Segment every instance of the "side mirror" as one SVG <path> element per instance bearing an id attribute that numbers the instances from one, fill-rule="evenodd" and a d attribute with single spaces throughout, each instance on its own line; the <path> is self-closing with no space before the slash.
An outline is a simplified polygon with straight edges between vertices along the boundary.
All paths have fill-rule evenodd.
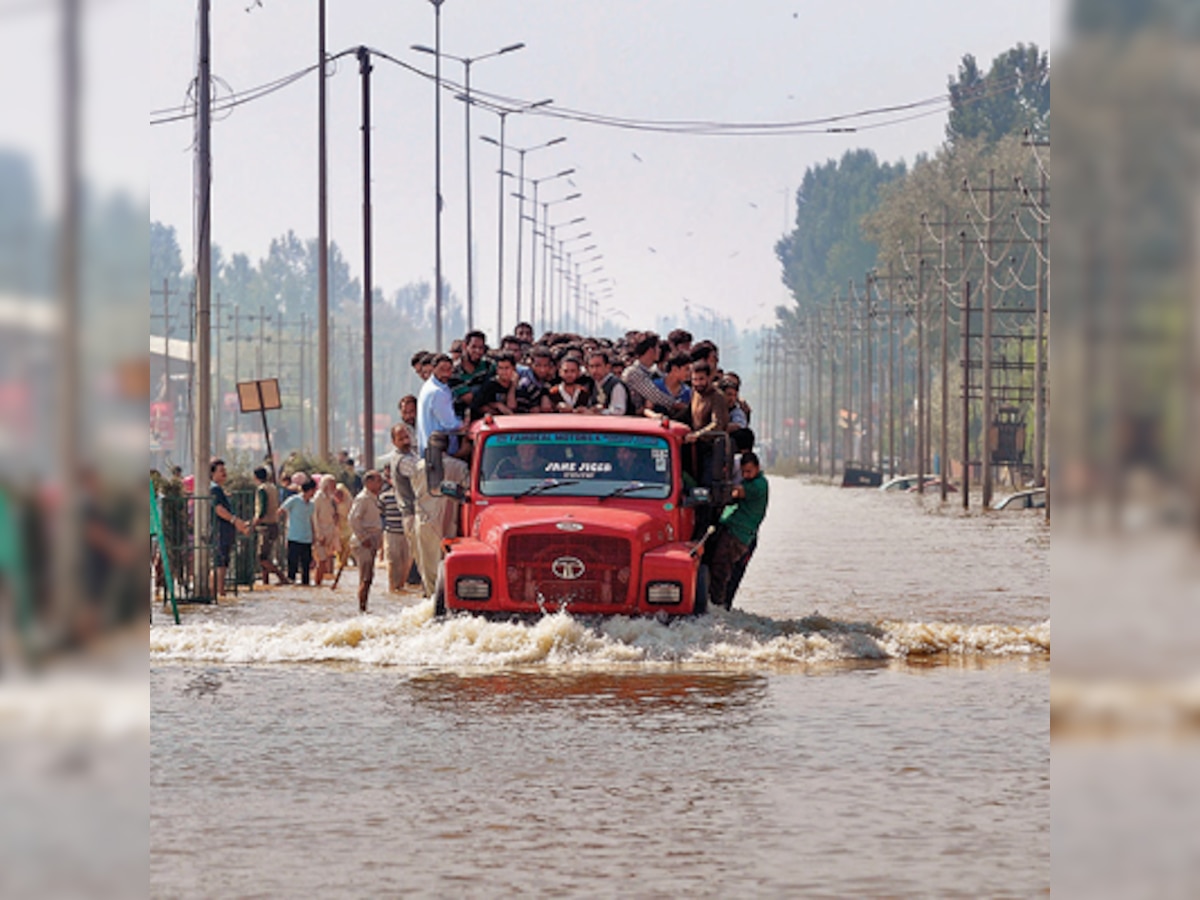
<path id="1" fill-rule="evenodd" d="M 711 501 L 711 493 L 709 489 L 705 487 L 691 487 L 685 493 L 682 502 L 683 507 L 690 508 L 704 505 L 708 505 Z"/>
<path id="2" fill-rule="evenodd" d="M 447 480 L 448 481 L 442 481 L 439 487 L 439 493 L 444 496 L 458 501 L 462 501 L 466 499 L 466 492 L 464 488 L 456 482 Z"/>

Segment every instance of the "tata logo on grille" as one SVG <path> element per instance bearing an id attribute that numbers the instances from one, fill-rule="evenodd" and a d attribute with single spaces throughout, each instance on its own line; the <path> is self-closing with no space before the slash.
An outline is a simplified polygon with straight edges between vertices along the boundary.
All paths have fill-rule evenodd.
<path id="1" fill-rule="evenodd" d="M 585 573 L 586 567 L 582 560 L 572 556 L 563 556 L 554 560 L 551 567 L 553 574 L 558 578 L 564 580 L 577 580 Z"/>

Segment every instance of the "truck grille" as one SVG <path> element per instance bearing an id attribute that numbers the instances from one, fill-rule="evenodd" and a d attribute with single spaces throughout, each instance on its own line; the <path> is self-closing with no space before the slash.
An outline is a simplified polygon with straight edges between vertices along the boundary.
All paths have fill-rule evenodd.
<path id="1" fill-rule="evenodd" d="M 624 604 L 628 599 L 631 577 L 631 548 L 628 540 L 614 537 L 539 533 L 512 535 L 507 542 L 507 585 L 509 597 L 518 602 L 551 604 L 555 606 L 576 603 L 599 604 Z M 574 578 L 569 577 L 578 567 L 577 562 L 582 564 L 582 573 Z"/>

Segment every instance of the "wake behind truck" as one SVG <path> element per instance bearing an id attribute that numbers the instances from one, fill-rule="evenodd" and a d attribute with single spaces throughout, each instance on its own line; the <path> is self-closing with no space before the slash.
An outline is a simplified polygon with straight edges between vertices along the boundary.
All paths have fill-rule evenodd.
<path id="1" fill-rule="evenodd" d="M 459 537 L 448 541 L 435 595 L 435 613 L 460 610 L 496 615 L 535 615 L 567 610 L 576 615 L 681 616 L 704 613 L 708 605 L 707 567 L 702 564 L 702 547 L 731 488 L 732 455 L 728 437 L 721 433 L 688 443 L 688 429 L 679 423 L 625 416 L 537 414 L 486 418 L 471 425 L 473 444 L 467 488 L 444 482 L 442 492 L 461 501 Z"/>

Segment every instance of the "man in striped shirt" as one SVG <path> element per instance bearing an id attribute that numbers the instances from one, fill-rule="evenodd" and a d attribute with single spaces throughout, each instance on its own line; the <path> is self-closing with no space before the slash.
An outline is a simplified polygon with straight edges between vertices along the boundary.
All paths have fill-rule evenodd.
<path id="1" fill-rule="evenodd" d="M 383 523 L 385 556 L 388 568 L 388 587 L 390 592 L 397 593 L 404 590 L 412 561 L 408 538 L 405 532 L 403 515 L 393 486 L 389 483 L 380 495 Z"/>
<path id="2" fill-rule="evenodd" d="M 658 359 L 659 338 L 655 332 L 645 332 L 637 340 L 633 349 L 635 361 L 623 371 L 622 379 L 629 392 L 629 398 L 636 412 L 640 414 L 646 409 L 663 408 L 670 416 L 682 416 L 688 406 L 653 384 L 656 374 L 652 368 Z"/>

